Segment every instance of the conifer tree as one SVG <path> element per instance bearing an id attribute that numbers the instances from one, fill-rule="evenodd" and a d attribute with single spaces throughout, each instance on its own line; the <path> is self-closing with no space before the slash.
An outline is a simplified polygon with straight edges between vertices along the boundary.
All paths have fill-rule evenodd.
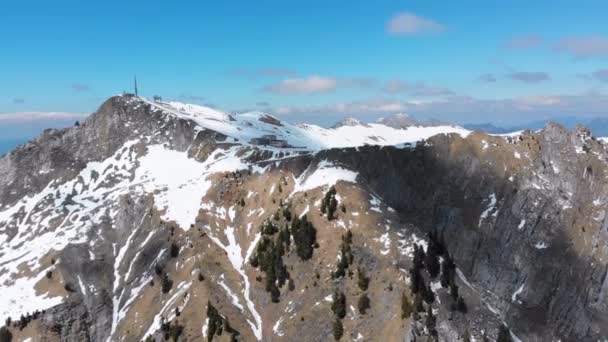
<path id="1" fill-rule="evenodd" d="M 366 276 L 364 269 L 360 267 L 358 267 L 357 272 L 357 282 L 358 286 L 362 291 L 366 291 L 368 289 L 370 278 Z"/>
<path id="2" fill-rule="evenodd" d="M 13 337 L 12 334 L 9 329 L 5 326 L 4 326 L 0 328 L 0 342 L 11 342 Z"/>
<path id="3" fill-rule="evenodd" d="M 365 314 L 366 312 L 370 307 L 370 300 L 368 296 L 364 293 L 359 297 L 359 299 L 357 305 L 360 314 Z"/>
<path id="4" fill-rule="evenodd" d="M 408 296 L 407 296 L 405 291 L 403 291 L 401 299 L 401 318 L 404 319 L 408 318 L 412 313 L 413 310 L 412 305 Z"/>
<path id="5" fill-rule="evenodd" d="M 346 313 L 346 298 L 343 292 L 336 290 L 333 295 L 332 298 L 332 303 L 331 307 L 332 311 L 339 319 L 343 319 L 345 317 Z"/>
<path id="6" fill-rule="evenodd" d="M 501 324 L 499 328 L 498 334 L 497 337 L 497 342 L 513 342 L 508 328 L 503 324 Z"/>
<path id="7" fill-rule="evenodd" d="M 342 323 L 340 319 L 339 318 L 335 318 L 333 324 L 333 335 L 335 340 L 337 341 L 341 339 L 343 335 L 344 331 Z"/>
<path id="8" fill-rule="evenodd" d="M 437 252 L 436 248 L 430 248 L 432 247 L 430 246 L 434 244 L 429 243 L 429 247 L 426 254 L 425 260 L 424 260 L 426 268 L 428 272 L 430 277 L 433 279 L 438 275 L 440 268 Z"/>
<path id="9" fill-rule="evenodd" d="M 429 305 L 427 311 L 426 323 L 426 327 L 431 337 L 437 337 L 436 323 L 436 319 L 432 311 L 432 307 L 433 306 Z"/>

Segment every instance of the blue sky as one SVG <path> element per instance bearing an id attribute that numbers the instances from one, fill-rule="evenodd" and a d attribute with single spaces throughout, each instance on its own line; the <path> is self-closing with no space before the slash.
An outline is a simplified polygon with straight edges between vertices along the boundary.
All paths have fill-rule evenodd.
<path id="1" fill-rule="evenodd" d="M 229 111 L 264 110 L 291 121 L 305 121 L 328 125 L 347 115 L 369 120 L 400 111 L 422 118 L 437 118 L 458 123 L 485 122 L 507 125 L 560 116 L 608 116 L 608 1 L 440 1 L 175 1 L 162 4 L 140 1 L 18 1 L 0 2 L 0 41 L 2 45 L 0 69 L 0 134 L 8 140 L 30 135 L 43 127 L 65 125 L 95 110 L 105 98 L 131 88 L 133 74 L 137 73 L 141 94 L 214 106 Z"/>

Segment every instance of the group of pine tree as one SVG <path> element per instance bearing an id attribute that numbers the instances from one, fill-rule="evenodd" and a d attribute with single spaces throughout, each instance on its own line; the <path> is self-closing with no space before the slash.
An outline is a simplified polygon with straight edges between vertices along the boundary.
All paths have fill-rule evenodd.
<path id="1" fill-rule="evenodd" d="M 295 285 L 283 260 L 287 253 L 291 252 L 291 244 L 293 239 L 295 254 L 303 261 L 309 260 L 313 256 L 314 248 L 318 247 L 316 239 L 316 229 L 312 223 L 308 219 L 306 215 L 299 217 L 292 215 L 289 204 L 283 204 L 275 213 L 271 219 L 265 221 L 260 227 L 261 239 L 255 249 L 249 261 L 252 266 L 261 270 L 265 275 L 264 282 L 266 291 L 270 293 L 271 301 L 275 303 L 280 302 L 280 290 L 287 282 L 289 290 L 293 290 Z"/>

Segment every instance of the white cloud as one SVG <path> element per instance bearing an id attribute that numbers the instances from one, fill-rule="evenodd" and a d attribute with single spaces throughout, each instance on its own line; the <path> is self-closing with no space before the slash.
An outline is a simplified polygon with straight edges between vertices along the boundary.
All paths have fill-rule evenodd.
<path id="1" fill-rule="evenodd" d="M 570 54 L 577 59 L 583 59 L 595 57 L 608 57 L 608 36 L 594 35 L 592 36 L 576 37 L 566 38 L 559 41 L 555 48 L 556 50 L 565 52 Z"/>
<path id="2" fill-rule="evenodd" d="M 72 120 L 79 120 L 85 118 L 88 114 L 77 113 L 63 112 L 14 112 L 12 113 L 0 113 L 0 125 L 7 124 L 13 124 L 34 122 L 47 121 Z"/>
<path id="3" fill-rule="evenodd" d="M 264 90 L 276 94 L 307 94 L 324 93 L 333 91 L 336 89 L 338 82 L 335 78 L 318 76 L 315 75 L 304 78 L 287 79 L 265 87 Z"/>
<path id="4" fill-rule="evenodd" d="M 432 33 L 437 33 L 445 30 L 444 26 L 432 20 L 418 16 L 412 13 L 404 12 L 392 17 L 386 25 L 386 29 L 388 33 L 396 35 L 412 35 Z"/>
<path id="5" fill-rule="evenodd" d="M 410 84 L 404 81 L 398 80 L 388 80 L 382 88 L 383 91 L 390 94 L 404 93 L 408 93 L 414 96 L 445 96 L 455 94 L 451 90 L 444 87 L 434 86 L 429 86 L 422 82 L 418 82 L 414 84 Z"/>
<path id="6" fill-rule="evenodd" d="M 421 117 L 433 117 L 441 120 L 460 123 L 467 122 L 507 121 L 518 122 L 529 122 L 534 120 L 573 115 L 579 117 L 606 116 L 606 108 L 608 108 L 608 94 L 593 92 L 579 94 L 567 95 L 543 95 L 498 99 L 483 99 L 466 96 L 451 96 L 440 98 L 400 100 L 380 98 L 341 103 L 330 103 L 317 106 L 290 106 L 273 109 L 274 114 L 300 116 L 304 122 L 307 115 L 315 116 L 365 116 L 382 115 L 405 112 Z"/>
<path id="7" fill-rule="evenodd" d="M 339 88 L 366 88 L 372 86 L 375 82 L 375 80 L 371 78 L 339 78 L 314 75 L 304 78 L 298 78 L 288 79 L 269 85 L 262 89 L 264 91 L 283 95 L 306 94 L 312 94 L 332 92 Z"/>
<path id="8" fill-rule="evenodd" d="M 347 115 L 366 114 L 387 113 L 400 112 L 405 111 L 408 107 L 407 102 L 389 100 L 382 98 L 377 98 L 343 103 L 335 103 L 316 106 L 303 106 L 305 107 L 290 106 L 275 108 L 273 112 L 279 115 L 295 115 L 318 114 L 338 114 Z"/>
<path id="9" fill-rule="evenodd" d="M 528 83 L 537 83 L 550 80 L 550 75 L 545 72 L 530 72 L 514 71 L 509 74 L 509 77 L 514 80 L 523 82 Z"/>

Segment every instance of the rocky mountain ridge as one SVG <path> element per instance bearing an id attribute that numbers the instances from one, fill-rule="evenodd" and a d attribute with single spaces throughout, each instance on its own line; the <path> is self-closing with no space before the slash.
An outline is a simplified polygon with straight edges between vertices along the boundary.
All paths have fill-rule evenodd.
<path id="1" fill-rule="evenodd" d="M 607 287 L 606 146 L 581 127 L 571 132 L 551 123 L 541 131 L 494 137 L 453 127 L 381 128 L 378 124 L 343 126 L 330 131 L 310 125 L 290 125 L 263 113 L 232 116 L 200 106 L 155 102 L 127 95 L 108 99 L 97 112 L 79 126 L 51 131 L 0 158 L 0 283 L 3 293 L 1 314 L 15 340 L 119 341 L 224 339 L 278 341 L 326 341 L 342 330 L 342 340 L 445 340 L 498 338 L 500 330 L 521 341 L 596 340 L 606 337 Z M 276 134 L 288 140 L 295 149 L 249 145 L 248 140 L 263 134 Z M 439 275 L 431 276 L 436 246 L 440 246 Z M 408 316 L 402 303 L 417 307 Z M 432 259 L 418 264 L 421 251 Z M 448 273 L 445 285 L 438 279 Z M 466 310 L 455 304 L 465 302 Z"/>

